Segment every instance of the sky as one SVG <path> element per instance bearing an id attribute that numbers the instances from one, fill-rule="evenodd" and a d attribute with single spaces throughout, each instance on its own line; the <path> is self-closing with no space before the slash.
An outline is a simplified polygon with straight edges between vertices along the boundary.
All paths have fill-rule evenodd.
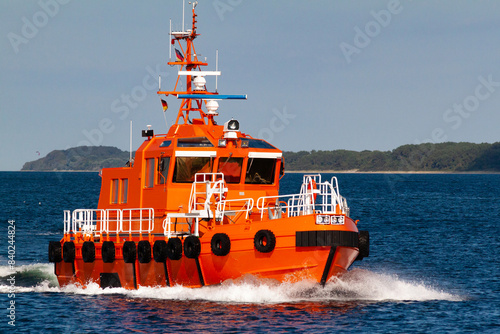
<path id="1" fill-rule="evenodd" d="M 396 1 L 200 0 L 197 7 L 199 36 L 194 42 L 200 59 L 207 58 L 208 70 L 215 70 L 215 52 L 219 51 L 219 68 L 218 91 L 222 94 L 248 94 L 247 101 L 221 101 L 217 121 L 221 124 L 232 118 L 239 120 L 242 132 L 261 138 L 286 151 L 315 150 L 391 150 L 406 144 L 453 142 L 493 143 L 500 140 L 500 1 Z M 162 90 L 173 89 L 178 68 L 166 65 L 169 55 L 169 19 L 176 31 L 182 29 L 182 1 L 85 0 L 1 0 L 0 8 L 0 171 L 20 170 L 25 162 L 41 158 L 53 150 L 86 145 L 115 146 L 123 150 L 129 149 L 130 120 L 133 122 L 133 150 L 142 144 L 141 130 L 150 124 L 157 134 L 166 132 L 175 120 L 179 104 L 175 97 L 168 97 L 167 124 L 164 119 L 158 90 L 158 75 L 162 75 Z M 189 6 L 186 0 L 185 24 L 190 24 Z M 207 78 L 209 91 L 215 88 L 214 78 Z"/>

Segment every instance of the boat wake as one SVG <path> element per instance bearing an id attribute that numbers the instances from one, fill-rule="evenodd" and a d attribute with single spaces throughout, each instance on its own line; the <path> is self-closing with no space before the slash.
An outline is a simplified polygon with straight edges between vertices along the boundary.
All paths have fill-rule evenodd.
<path id="1" fill-rule="evenodd" d="M 264 280 L 248 275 L 236 280 L 228 280 L 219 285 L 193 289 L 180 286 L 168 287 L 141 287 L 137 290 L 128 290 L 121 288 L 113 288 L 101 289 L 97 283 L 91 283 L 85 289 L 78 285 L 70 285 L 59 288 L 52 264 L 33 264 L 16 267 L 17 271 L 13 274 L 7 266 L 0 266 L 0 293 L 4 294 L 12 292 L 8 279 L 15 274 L 15 293 L 44 293 L 49 292 L 82 295 L 104 295 L 117 294 L 132 298 L 187 301 L 204 301 L 230 303 L 263 304 L 297 303 L 302 302 L 348 302 L 355 301 L 378 302 L 384 301 L 393 302 L 425 301 L 436 300 L 458 301 L 465 300 L 464 296 L 455 295 L 441 290 L 422 282 L 415 282 L 403 280 L 394 275 L 379 273 L 361 269 L 355 269 L 340 277 L 332 278 L 323 288 L 314 282 L 306 280 L 293 283 L 289 282 L 281 283 L 271 280 Z"/>

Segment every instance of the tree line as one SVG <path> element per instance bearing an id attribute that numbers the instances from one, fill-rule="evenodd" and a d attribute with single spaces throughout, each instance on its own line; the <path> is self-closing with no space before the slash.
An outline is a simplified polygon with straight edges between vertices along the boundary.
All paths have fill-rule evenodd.
<path id="1" fill-rule="evenodd" d="M 284 152 L 286 170 L 293 171 L 360 171 L 364 172 L 391 171 L 399 172 L 414 171 L 468 172 L 473 171 L 500 172 L 500 142 L 490 144 L 486 143 L 478 144 L 462 142 L 458 143 L 448 142 L 436 144 L 428 143 L 416 145 L 403 145 L 391 151 L 355 151 L 345 150 Z M 129 158 L 129 153 L 115 147 L 99 146 L 83 146 L 64 150 L 57 150 L 50 152 L 47 156 L 37 160 L 25 163 L 22 170 L 39 171 L 59 171 L 63 170 L 86 171 L 98 171 L 103 168 L 125 166 Z"/>
<path id="2" fill-rule="evenodd" d="M 403 145 L 391 151 L 353 151 L 345 150 L 284 152 L 286 169 L 292 171 L 308 170 L 361 171 L 434 171 L 453 172 L 486 171 L 495 172 L 500 170 L 500 142 L 490 144 L 486 143 L 478 144 L 462 142 L 458 143 L 447 142 L 438 144 L 428 143 L 416 145 Z"/>

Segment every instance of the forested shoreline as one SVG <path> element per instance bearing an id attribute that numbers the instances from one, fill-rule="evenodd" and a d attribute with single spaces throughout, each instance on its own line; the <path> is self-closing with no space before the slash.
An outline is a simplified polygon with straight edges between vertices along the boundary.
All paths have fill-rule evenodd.
<path id="1" fill-rule="evenodd" d="M 463 142 L 459 143 L 448 142 L 436 144 L 428 143 L 416 145 L 403 145 L 391 151 L 365 151 L 335 150 L 330 151 L 322 150 L 302 151 L 296 152 L 284 151 L 283 155 L 286 163 L 286 171 L 331 171 L 390 172 L 500 172 L 500 142 L 475 144 Z M 83 146 L 64 150 L 56 150 L 51 152 L 45 157 L 24 164 L 22 171 L 98 171 L 103 168 L 124 166 L 129 159 L 129 152 L 123 151 L 115 147 L 101 146 Z"/>

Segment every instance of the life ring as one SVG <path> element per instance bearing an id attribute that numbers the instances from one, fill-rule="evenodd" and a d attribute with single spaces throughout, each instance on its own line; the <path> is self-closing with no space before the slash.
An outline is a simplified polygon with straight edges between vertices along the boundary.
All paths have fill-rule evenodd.
<path id="1" fill-rule="evenodd" d="M 123 259 L 125 263 L 134 263 L 136 259 L 136 253 L 137 255 L 136 247 L 135 243 L 132 241 L 125 241 L 123 245 L 122 251 L 123 253 Z"/>
<path id="2" fill-rule="evenodd" d="M 200 255 L 201 251 L 201 244 L 199 238 L 195 236 L 191 235 L 184 240 L 184 253 L 187 258 L 195 259 L 196 258 Z"/>
<path id="3" fill-rule="evenodd" d="M 49 255 L 49 262 L 57 263 L 62 261 L 62 250 L 61 243 L 58 241 L 50 241 L 49 244 L 48 257 Z"/>
<path id="4" fill-rule="evenodd" d="M 148 240 L 142 240 L 140 242 L 139 240 L 137 247 L 137 251 L 138 259 L 140 263 L 149 263 L 151 260 L 151 246 Z"/>
<path id="5" fill-rule="evenodd" d="M 167 242 L 164 240 L 156 240 L 153 246 L 153 257 L 155 261 L 156 262 L 160 263 L 164 263 L 166 260 L 168 256 L 168 251 Z"/>
<path id="6" fill-rule="evenodd" d="M 214 255 L 219 256 L 224 256 L 230 253 L 231 244 L 230 239 L 228 235 L 224 233 L 217 233 L 212 237 L 211 242 L 211 249 Z"/>
<path id="7" fill-rule="evenodd" d="M 167 255 L 170 260 L 180 260 L 182 256 L 182 242 L 179 238 L 175 237 L 177 238 L 171 238 L 168 240 L 167 247 Z"/>
<path id="8" fill-rule="evenodd" d="M 115 260 L 115 247 L 113 241 L 104 241 L 102 245 L 101 254 L 102 254 L 102 258 L 104 263 L 113 263 Z"/>
<path id="9" fill-rule="evenodd" d="M 95 246 L 94 242 L 90 241 L 85 241 L 83 244 L 81 251 L 82 253 L 82 258 L 85 263 L 91 263 L 95 261 Z"/>
<path id="10" fill-rule="evenodd" d="M 260 230 L 255 234 L 254 241 L 254 245 L 257 250 L 262 253 L 268 253 L 274 250 L 276 244 L 276 240 L 275 236 L 273 232 L 269 230 Z"/>
<path id="11" fill-rule="evenodd" d="M 70 242 L 65 242 L 63 245 L 63 258 L 64 262 L 71 263 L 75 260 L 75 246 L 73 241 L 68 241 Z"/>
<path id="12" fill-rule="evenodd" d="M 309 193 L 313 194 L 314 203 L 316 200 L 317 196 L 317 192 L 314 191 L 317 189 L 317 185 L 314 179 L 311 178 L 309 183 L 308 184 L 307 188 Z"/>
<path id="13" fill-rule="evenodd" d="M 357 261 L 361 260 L 364 258 L 369 256 L 369 231 L 359 231 L 359 241 L 358 243 L 359 253 L 356 259 Z"/>

